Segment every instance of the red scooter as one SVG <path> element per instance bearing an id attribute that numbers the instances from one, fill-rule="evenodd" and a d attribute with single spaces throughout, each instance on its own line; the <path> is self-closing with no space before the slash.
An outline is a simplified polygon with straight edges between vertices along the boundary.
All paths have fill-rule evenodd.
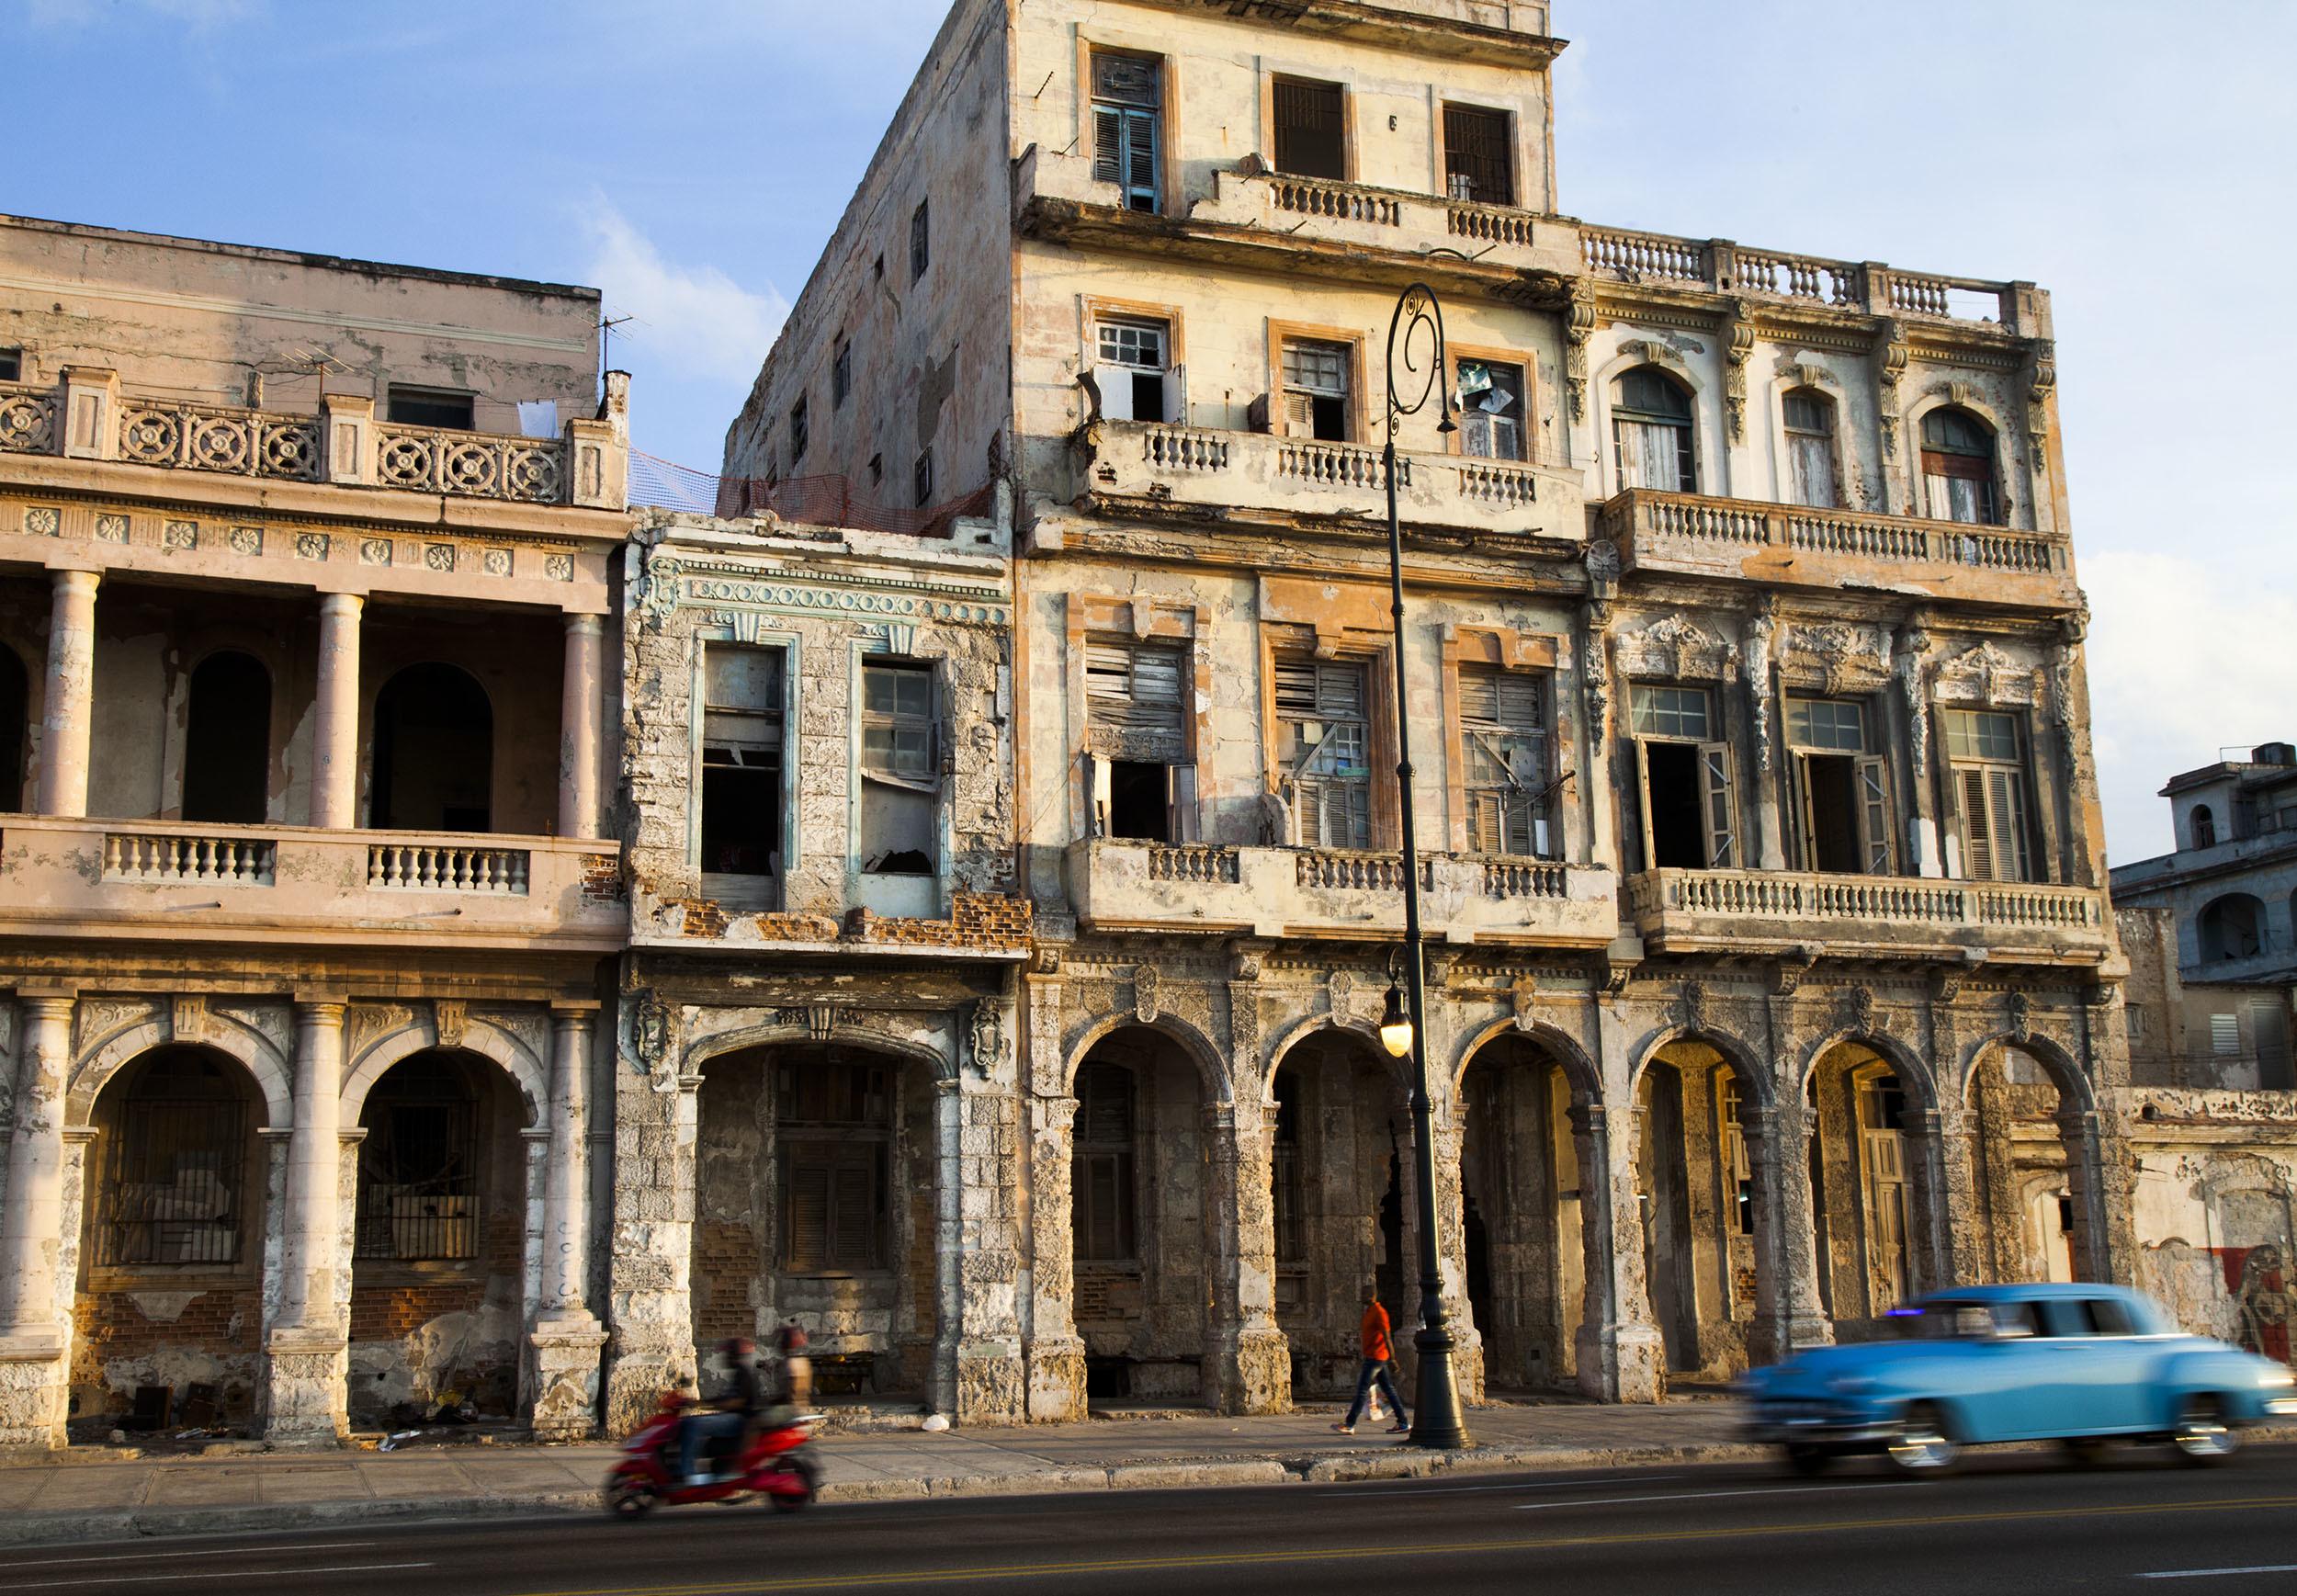
<path id="1" fill-rule="evenodd" d="M 605 1507 L 617 1517 L 635 1520 L 658 1506 L 730 1500 L 747 1494 L 760 1495 L 778 1511 L 800 1511 L 814 1500 L 819 1479 L 818 1466 L 805 1450 L 820 1416 L 798 1414 L 779 1423 L 760 1423 L 743 1440 L 714 1439 L 707 1443 L 701 1461 L 714 1471 L 710 1484 L 689 1487 L 677 1471 L 682 1421 L 694 1399 L 675 1391 L 664 1394 L 656 1416 L 629 1438 L 605 1485 Z"/>

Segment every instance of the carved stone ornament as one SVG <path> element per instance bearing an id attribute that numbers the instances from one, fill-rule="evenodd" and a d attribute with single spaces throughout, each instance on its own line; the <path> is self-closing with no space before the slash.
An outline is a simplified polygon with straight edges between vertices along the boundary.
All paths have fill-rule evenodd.
<path id="1" fill-rule="evenodd" d="M 840 1025 L 851 1022 L 852 1014 L 837 1005 L 817 1003 L 809 1005 L 786 1007 L 776 1011 L 775 1024 L 787 1026 L 803 1026 L 810 1042 L 827 1043 Z"/>
<path id="2" fill-rule="evenodd" d="M 178 994 L 171 1000 L 171 1029 L 173 1040 L 179 1043 L 205 1042 L 209 1036 L 209 1016 L 207 997 L 199 994 Z"/>
<path id="3" fill-rule="evenodd" d="M 448 1048 L 458 1048 L 463 1046 L 468 1016 L 467 1003 L 460 1000 L 438 999 L 433 1002 L 434 1025 L 437 1045 Z"/>
<path id="4" fill-rule="evenodd" d="M 1231 952 L 1230 979 L 1237 981 L 1253 981 L 1261 979 L 1262 971 L 1262 956 L 1257 948 L 1239 948 Z"/>
<path id="5" fill-rule="evenodd" d="M 1527 973 L 1516 976 L 1511 987 L 1511 1003 L 1513 1023 L 1519 1030 L 1530 1031 L 1534 1024 L 1534 1002 L 1536 992 L 1535 979 Z"/>
<path id="6" fill-rule="evenodd" d="M 1586 634 L 1580 655 L 1584 662 L 1582 682 L 1590 742 L 1599 751 L 1607 746 L 1610 730 L 1609 714 L 1612 699 L 1611 653 L 1613 640 L 1607 635 L 1611 606 L 1605 605 L 1590 605 Z"/>
<path id="7" fill-rule="evenodd" d="M 1884 456 L 1895 457 L 1899 437 L 1900 382 L 1908 362 L 1909 351 L 1901 324 L 1895 321 L 1884 322 L 1877 346 L 1877 372 L 1882 399 L 1880 415 Z"/>
<path id="8" fill-rule="evenodd" d="M 1788 628 L 1781 665 L 1791 680 L 1816 685 L 1826 695 L 1861 694 L 1877 691 L 1891 678 L 1887 640 L 1878 628 L 1833 621 L 1816 625 L 1799 625 Z"/>
<path id="9" fill-rule="evenodd" d="M 1685 1031 L 1703 1033 L 1707 1028 L 1706 993 L 1703 982 L 1686 979 L 1680 987 L 1676 1008 L 1678 1023 Z"/>
<path id="10" fill-rule="evenodd" d="M 1759 768 L 1767 774 L 1773 765 L 1773 743 L 1771 721 L 1773 641 L 1776 626 L 1774 595 L 1766 594 L 1746 625 L 1745 651 L 1741 661 L 1743 680 L 1752 702 L 1756 755 Z"/>
<path id="11" fill-rule="evenodd" d="M 683 562 L 656 549 L 649 550 L 643 563 L 638 596 L 638 607 L 642 619 L 651 629 L 659 629 L 678 602 L 683 572 Z"/>
<path id="12" fill-rule="evenodd" d="M 1670 612 L 1635 632 L 1619 635 L 1616 645 L 1621 667 L 1631 676 L 1724 681 L 1735 673 L 1738 658 L 1737 645 L 1726 641 L 1681 612 Z"/>
<path id="13" fill-rule="evenodd" d="M 670 1009 L 656 991 L 647 988 L 638 993 L 632 1005 L 631 1034 L 632 1052 L 642 1070 L 649 1073 L 659 1072 L 672 1053 L 673 1017 Z"/>
<path id="14" fill-rule="evenodd" d="M 1854 1033 L 1871 1035 L 1873 1027 L 1874 1014 L 1874 999 L 1873 991 L 1862 983 L 1849 988 L 1843 996 L 1842 1017 L 1844 1028 Z"/>
<path id="15" fill-rule="evenodd" d="M 1908 719 L 1911 771 L 1918 781 L 1926 776 L 1929 726 L 1926 663 L 1931 639 L 1917 621 L 1899 636 L 1894 665 L 1895 673 Z"/>
<path id="16" fill-rule="evenodd" d="M 2028 1041 L 2031 1034 L 2031 1000 L 2024 990 L 2014 990 L 2008 996 L 2008 1006 L 2009 1028 L 2013 1036 L 2021 1043 Z"/>
<path id="17" fill-rule="evenodd" d="M 978 1077 L 985 1080 L 994 1076 L 1005 1062 L 1007 1039 L 1002 1006 L 997 1000 L 983 998 L 973 1002 L 970 1022 L 970 1062 Z"/>
<path id="18" fill-rule="evenodd" d="M 1598 319 L 1592 292 L 1581 284 L 1575 287 L 1566 325 L 1566 383 L 1569 416 L 1574 423 L 1585 420 L 1589 371 L 1588 346 Z"/>
<path id="19" fill-rule="evenodd" d="M 1143 963 L 1133 966 L 1134 1009 L 1136 1020 L 1142 1024 L 1153 1023 L 1159 1015 L 1161 979 L 1155 966 Z"/>
<path id="20" fill-rule="evenodd" d="M 2027 402 L 2027 426 L 2033 470 L 2039 474 L 2047 470 L 2047 444 L 2050 429 L 2049 402 L 2056 382 L 2054 340 L 2039 339 L 2033 343 L 2032 367 L 2029 380 Z"/>
<path id="21" fill-rule="evenodd" d="M 1816 961 L 1815 955 L 1809 947 L 1797 947 L 1780 956 L 1773 966 L 1772 991 L 1778 996 L 1793 997 Z"/>
<path id="22" fill-rule="evenodd" d="M 1616 583 L 1622 572 L 1621 556 L 1615 544 L 1606 539 L 1594 539 L 1587 545 L 1582 555 L 1582 561 L 1591 588 L 1601 592 Z"/>
<path id="23" fill-rule="evenodd" d="M 1344 1022 L 1352 1015 L 1361 978 L 1352 970 L 1341 969 L 1331 972 L 1329 978 L 1330 1012 L 1334 1022 Z"/>
<path id="24" fill-rule="evenodd" d="M 1032 974 L 1050 976 L 1059 974 L 1062 968 L 1063 950 L 1060 945 L 1049 943 L 1038 943 L 1032 948 L 1029 968 Z"/>
<path id="25" fill-rule="evenodd" d="M 1933 691 L 1941 702 L 1997 706 L 2034 707 L 2040 696 L 2039 677 L 2043 673 L 2033 665 L 2015 661 L 1988 638 L 1936 667 Z"/>
<path id="26" fill-rule="evenodd" d="M 1754 346 L 1756 336 L 1751 306 L 1747 300 L 1735 300 L 1731 316 L 1723 323 L 1726 341 L 1725 402 L 1729 436 L 1734 444 L 1744 441 L 1747 398 L 1746 365 Z"/>

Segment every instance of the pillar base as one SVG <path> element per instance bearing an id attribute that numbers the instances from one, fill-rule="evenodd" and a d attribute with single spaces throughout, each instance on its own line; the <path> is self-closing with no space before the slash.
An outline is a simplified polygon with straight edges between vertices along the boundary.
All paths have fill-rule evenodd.
<path id="1" fill-rule="evenodd" d="M 607 1438 L 623 1439 L 651 1421 L 659 1411 L 662 1396 L 673 1389 L 694 1393 L 698 1378 L 696 1350 L 689 1343 L 678 1347 L 624 1350 L 609 1359 L 606 1371 L 603 1426 Z M 619 1325 L 615 1334 L 617 1341 L 628 1331 Z"/>
<path id="2" fill-rule="evenodd" d="M 1079 1339 L 1031 1341 L 1027 1347 L 1026 1417 L 1030 1422 L 1061 1422 L 1084 1421 L 1088 1416 L 1084 1343 Z"/>
<path id="3" fill-rule="evenodd" d="M 262 1433 L 273 1445 L 322 1445 L 338 1443 L 349 1433 L 346 1409 L 347 1343 L 334 1330 L 274 1330 L 266 1344 Z"/>
<path id="4" fill-rule="evenodd" d="M 583 1310 L 539 1319 L 528 1338 L 526 1387 L 532 1394 L 529 1426 L 537 1441 L 566 1442 L 590 1439 L 596 1433 L 601 1349 L 608 1337 L 594 1317 Z"/>
<path id="5" fill-rule="evenodd" d="M 1657 1327 L 1646 1323 L 1597 1326 L 1581 1325 L 1575 1334 L 1575 1356 L 1578 1384 L 1582 1393 L 1597 1401 L 1622 1403 L 1656 1403 L 1665 1398 L 1667 1364 L 1663 1340 Z"/>
<path id="6" fill-rule="evenodd" d="M 1748 1329 L 1747 1345 L 1750 1364 L 1760 1365 L 1782 1362 L 1803 1348 L 1833 1344 L 1835 1338 L 1831 1321 L 1822 1315 L 1771 1316 L 1758 1312 Z"/>
<path id="7" fill-rule="evenodd" d="M 1273 1325 L 1239 1330 L 1205 1357 L 1207 1394 L 1218 1412 L 1235 1415 L 1282 1414 L 1291 1411 L 1290 1361 L 1288 1339 Z"/>
<path id="8" fill-rule="evenodd" d="M 1019 1342 L 988 1341 L 964 1343 L 955 1349 L 949 1364 L 951 1375 L 947 1410 L 953 1423 L 958 1425 L 1012 1425 L 1025 1421 L 1027 1403 L 1027 1373 Z"/>
<path id="9" fill-rule="evenodd" d="M 36 1328 L 0 1338 L 0 1450 L 61 1450 L 66 1443 L 65 1420 L 69 1405 L 64 1333 L 53 1328 Z"/>

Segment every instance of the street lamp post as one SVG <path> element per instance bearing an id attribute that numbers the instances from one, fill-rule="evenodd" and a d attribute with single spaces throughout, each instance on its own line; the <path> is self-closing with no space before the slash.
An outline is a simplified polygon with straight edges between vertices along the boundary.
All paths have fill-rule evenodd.
<path id="1" fill-rule="evenodd" d="M 1406 1038 L 1413 1070 L 1410 1105 L 1413 1115 L 1421 1320 L 1414 1340 L 1418 1359 L 1418 1388 L 1409 1439 L 1416 1446 L 1455 1449 L 1468 1444 L 1453 1365 L 1454 1342 L 1448 1326 L 1441 1277 L 1435 1193 L 1436 1170 L 1427 1058 L 1419 870 L 1409 730 L 1396 436 L 1401 419 L 1420 413 L 1432 397 L 1441 405 L 1440 434 L 1454 432 L 1445 373 L 1444 336 L 1440 304 L 1426 284 L 1414 284 L 1402 294 L 1392 317 L 1386 353 L 1386 436 L 1384 451 L 1396 692 L 1395 716 L 1405 920 L 1402 955 L 1406 1011 L 1397 1014 L 1394 984 L 1381 1029 L 1383 1045 L 1400 1057 Z M 1419 377 L 1418 392 L 1408 394 L 1399 388 L 1400 372 Z M 1415 354 L 1426 343 L 1429 366 L 1423 375 Z"/>

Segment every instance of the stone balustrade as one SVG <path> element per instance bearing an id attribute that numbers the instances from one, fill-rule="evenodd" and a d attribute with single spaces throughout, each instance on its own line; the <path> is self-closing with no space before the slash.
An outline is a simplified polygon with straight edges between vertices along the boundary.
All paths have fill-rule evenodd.
<path id="1" fill-rule="evenodd" d="M 1601 534 L 1618 544 L 1625 569 L 1660 570 L 1702 575 L 1746 575 L 1767 581 L 1837 588 L 1847 580 L 1986 603 L 2050 607 L 2076 602 L 2069 541 L 2060 537 L 2017 529 L 1636 489 L 1623 492 L 1603 504 L 1599 519 Z"/>
<path id="2" fill-rule="evenodd" d="M 430 942 L 618 947 L 627 930 L 617 843 L 539 837 L 495 837 L 274 826 L 237 826 L 0 815 L 0 935 L 55 934 L 71 928 L 183 941 L 388 942 L 395 933 Z"/>
<path id="3" fill-rule="evenodd" d="M 71 368 L 53 389 L 0 383 L 0 454 L 52 456 L 296 482 L 400 490 L 477 499 L 620 510 L 627 504 L 628 443 L 621 420 L 621 375 L 612 374 L 611 419 L 570 421 L 558 436 L 539 438 L 397 424 L 377 419 L 371 399 L 324 395 L 314 416 L 123 394 L 115 373 Z"/>
<path id="4" fill-rule="evenodd" d="M 1393 936 L 1401 931 L 1403 869 L 1395 852 L 1214 844 L 1173 845 L 1120 838 L 1073 843 L 1068 854 L 1069 894 L 1081 922 L 1092 928 L 1336 937 Z M 1423 922 L 1430 940 L 1601 948 L 1617 932 L 1616 876 L 1605 868 L 1495 855 L 1435 854 L 1420 859 Z"/>
<path id="5" fill-rule="evenodd" d="M 2108 942 L 2104 895 L 2096 889 L 2050 885 L 1782 872 L 1658 869 L 1628 878 L 1627 912 L 1641 935 L 1659 948 L 1781 947 L 1823 941 L 1827 949 L 1934 956 L 1952 952 L 2014 952 L 2026 962 L 2094 963 L 2104 956 Z"/>
<path id="6" fill-rule="evenodd" d="M 1222 431 L 1169 424 L 1103 419 L 1087 430 L 1087 480 L 1093 492 L 1107 496 L 1204 506 L 1376 519 L 1386 515 L 1386 474 L 1379 450 L 1273 435 Z M 1471 457 L 1404 453 L 1397 459 L 1399 513 L 1408 526 L 1576 538 L 1585 521 L 1578 475 L 1528 463 Z"/>
<path id="7" fill-rule="evenodd" d="M 1250 156 L 1237 167 L 1214 173 L 1214 194 L 1190 209 L 1190 222 L 1260 228 L 1292 236 L 1425 257 L 1431 249 L 1450 250 L 1485 265 L 1564 273 L 1578 269 L 1576 223 L 1510 207 L 1447 198 L 1441 196 L 1269 172 Z"/>

